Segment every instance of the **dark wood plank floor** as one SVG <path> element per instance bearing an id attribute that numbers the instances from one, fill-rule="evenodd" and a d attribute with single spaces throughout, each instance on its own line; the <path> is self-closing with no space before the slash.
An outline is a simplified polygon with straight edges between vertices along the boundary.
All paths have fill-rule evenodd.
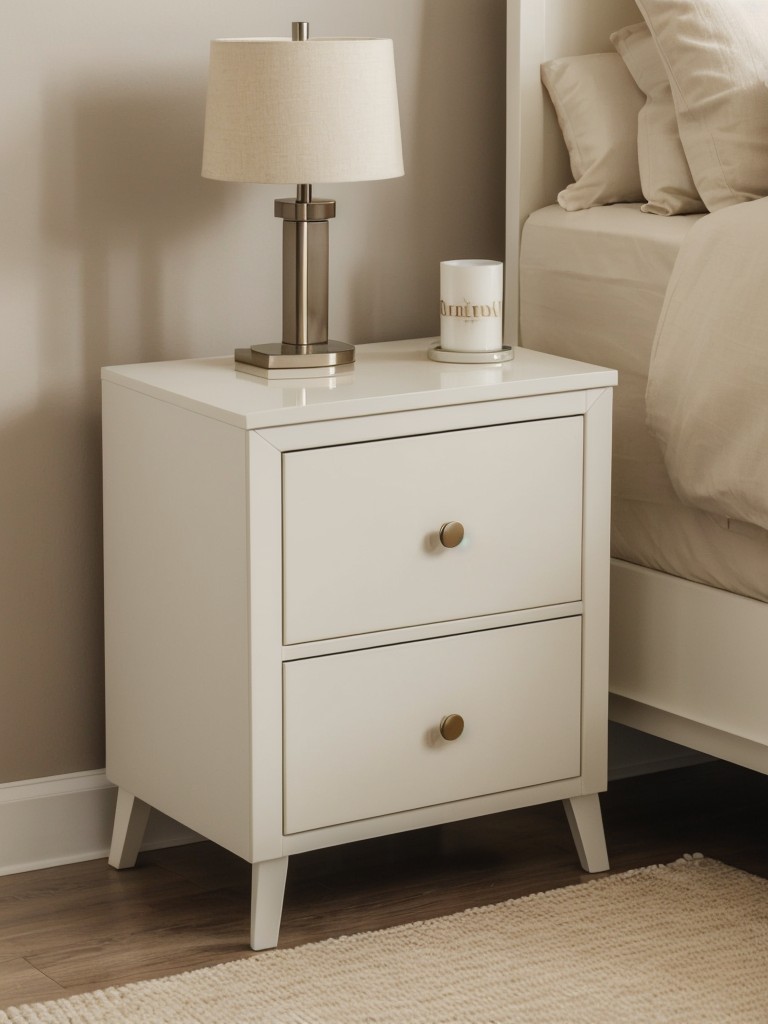
<path id="1" fill-rule="evenodd" d="M 137 868 L 122 872 L 111 870 L 103 860 L 0 878 L 0 1008 L 210 965 L 253 954 L 248 948 L 249 867 L 213 844 L 203 843 L 141 855 Z M 413 921 L 591 879 L 578 866 L 562 806 L 557 803 L 296 856 L 290 864 L 280 945 L 285 946 Z M 710 763 L 612 783 L 602 801 L 612 872 L 673 860 L 685 853 L 699 852 L 768 878 L 768 778 L 724 763 Z"/>

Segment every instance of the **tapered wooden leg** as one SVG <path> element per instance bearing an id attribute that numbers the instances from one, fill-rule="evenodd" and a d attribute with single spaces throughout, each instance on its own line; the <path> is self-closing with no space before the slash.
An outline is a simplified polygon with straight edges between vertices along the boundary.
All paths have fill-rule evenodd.
<path id="1" fill-rule="evenodd" d="M 251 916 L 251 949 L 258 950 L 272 948 L 277 945 L 280 927 L 285 886 L 289 857 L 284 857 L 252 864 Z"/>
<path id="2" fill-rule="evenodd" d="M 108 862 L 112 867 L 119 869 L 129 868 L 135 865 L 148 820 L 151 806 L 121 788 L 118 790 L 111 846 Z"/>
<path id="3" fill-rule="evenodd" d="M 609 865 L 598 793 L 563 800 L 564 806 L 582 868 L 591 873 L 609 870 Z"/>

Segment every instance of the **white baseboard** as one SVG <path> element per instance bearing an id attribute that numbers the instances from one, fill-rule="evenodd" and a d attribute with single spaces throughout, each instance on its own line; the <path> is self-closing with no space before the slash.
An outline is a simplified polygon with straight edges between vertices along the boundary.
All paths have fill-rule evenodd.
<path id="1" fill-rule="evenodd" d="M 102 858 L 108 856 L 117 788 L 107 781 L 104 771 L 92 771 L 12 783 L 0 784 L 0 875 Z M 199 841 L 200 836 L 164 815 L 153 810 L 142 849 L 156 849 Z"/>

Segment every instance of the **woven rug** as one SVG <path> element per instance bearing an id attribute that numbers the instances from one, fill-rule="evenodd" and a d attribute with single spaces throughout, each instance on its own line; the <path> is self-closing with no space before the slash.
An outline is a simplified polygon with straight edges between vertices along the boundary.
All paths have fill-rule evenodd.
<path id="1" fill-rule="evenodd" d="M 697 854 L 668 865 L 651 867 L 429 921 L 283 950 L 271 951 L 212 968 L 0 1012 L 1 1024 L 262 1024 L 570 1024 L 726 1024 L 768 1023 L 768 882 Z"/>

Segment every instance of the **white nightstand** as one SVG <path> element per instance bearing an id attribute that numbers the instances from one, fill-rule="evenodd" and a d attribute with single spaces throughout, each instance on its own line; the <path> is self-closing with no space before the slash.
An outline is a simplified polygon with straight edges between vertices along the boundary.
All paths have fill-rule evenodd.
<path id="1" fill-rule="evenodd" d="M 338 379 L 269 381 L 236 372 L 231 357 L 105 368 L 103 382 L 108 777 L 120 788 L 110 864 L 126 868 L 135 862 L 150 806 L 157 808 L 253 864 L 251 945 L 255 950 L 277 944 L 288 855 L 335 844 L 563 798 L 582 865 L 589 872 L 608 868 L 597 793 L 606 786 L 609 509 L 612 371 L 522 349 L 504 366 L 443 365 L 427 360 L 428 340 L 358 346 L 355 369 Z"/>

